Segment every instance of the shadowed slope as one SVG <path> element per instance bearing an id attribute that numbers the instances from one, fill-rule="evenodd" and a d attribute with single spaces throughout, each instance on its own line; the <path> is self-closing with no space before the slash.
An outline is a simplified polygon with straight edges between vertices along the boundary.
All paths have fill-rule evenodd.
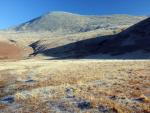
<path id="1" fill-rule="evenodd" d="M 46 48 L 45 45 L 40 45 L 39 42 L 34 43 L 31 45 L 35 51 L 33 54 L 35 55 L 40 54 L 44 54 L 42 55 L 58 58 L 83 58 L 92 55 L 96 55 L 97 53 L 97 57 L 96 58 L 110 59 L 111 58 L 138 59 L 145 59 L 150 58 L 150 18 L 147 19 L 135 25 L 120 33 L 116 35 L 110 36 L 106 36 L 88 39 L 79 41 L 62 46 L 57 47 L 53 48 Z M 88 57 L 91 58 L 93 57 Z"/>
<path id="2" fill-rule="evenodd" d="M 144 52 L 142 53 L 149 53 L 150 51 L 150 45 L 149 47 L 150 43 L 150 18 L 147 19 L 134 25 L 122 32 L 117 35 L 107 43 L 105 44 L 103 48 L 106 48 L 105 52 L 111 52 L 112 54 L 112 51 L 114 55 L 121 54 L 129 52 L 134 52 L 139 50 Z M 103 53 L 103 50 L 102 51 Z"/>
<path id="3" fill-rule="evenodd" d="M 66 45 L 53 48 L 47 48 L 43 45 L 40 45 L 40 41 L 34 42 L 36 43 L 31 44 L 31 46 L 34 50 L 34 51 L 33 55 L 42 54 L 46 56 L 54 57 L 59 58 L 79 58 L 84 57 L 89 55 L 98 53 L 100 48 L 102 47 L 102 45 L 112 36 L 103 36 L 105 37 L 100 37 L 89 39 L 79 41 L 71 43 Z"/>

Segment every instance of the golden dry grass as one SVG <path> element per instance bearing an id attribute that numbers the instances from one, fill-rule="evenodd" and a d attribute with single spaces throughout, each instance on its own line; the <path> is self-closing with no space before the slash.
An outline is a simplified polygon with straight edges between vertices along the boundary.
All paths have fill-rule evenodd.
<path id="1" fill-rule="evenodd" d="M 85 60 L 81 60 L 47 61 L 25 60 L 24 61 L 10 62 L 0 62 L 0 100 L 10 95 L 14 96 L 15 100 L 13 103 L 5 104 L 0 104 L 0 112 L 13 113 L 17 112 L 28 113 L 28 112 L 33 113 L 37 112 L 48 113 L 55 113 L 60 112 L 64 113 L 68 112 L 73 113 L 77 113 L 81 112 L 86 113 L 112 112 L 117 113 L 150 113 L 150 61 L 102 61 L 90 60 L 92 61 Z M 66 92 L 66 88 L 70 90 L 72 97 L 67 98 L 69 92 Z M 86 105 L 85 102 L 89 102 L 90 105 Z"/>

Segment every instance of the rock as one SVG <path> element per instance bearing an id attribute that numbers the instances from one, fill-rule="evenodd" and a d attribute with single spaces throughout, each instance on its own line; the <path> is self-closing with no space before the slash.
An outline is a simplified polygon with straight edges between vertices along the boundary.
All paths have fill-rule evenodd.
<path id="1" fill-rule="evenodd" d="M 78 108 L 83 109 L 88 109 L 92 108 L 91 103 L 87 101 L 83 101 L 78 103 Z"/>
<path id="2" fill-rule="evenodd" d="M 15 101 L 14 96 L 6 96 L 8 97 L 4 97 L 4 98 L 0 100 L 0 103 L 5 104 L 10 104 L 14 102 Z"/>
<path id="3" fill-rule="evenodd" d="M 101 106 L 98 107 L 99 111 L 102 112 L 108 112 L 108 108 L 106 107 L 101 105 Z"/>
<path id="4" fill-rule="evenodd" d="M 118 113 L 116 109 L 110 108 L 106 106 L 100 105 L 98 108 L 100 112 L 105 113 Z"/>
<path id="5" fill-rule="evenodd" d="M 24 82 L 28 83 L 33 83 L 37 81 L 31 79 Z"/>
<path id="6" fill-rule="evenodd" d="M 115 96 L 111 96 L 110 99 L 115 100 L 118 98 L 114 95 Z"/>
<path id="7" fill-rule="evenodd" d="M 144 96 L 146 95 L 141 95 L 139 98 L 133 99 L 134 101 L 143 102 L 148 101 L 148 97 Z"/>
<path id="8" fill-rule="evenodd" d="M 74 98 L 75 97 L 74 94 L 74 89 L 72 88 L 68 88 L 65 90 L 67 98 Z"/>

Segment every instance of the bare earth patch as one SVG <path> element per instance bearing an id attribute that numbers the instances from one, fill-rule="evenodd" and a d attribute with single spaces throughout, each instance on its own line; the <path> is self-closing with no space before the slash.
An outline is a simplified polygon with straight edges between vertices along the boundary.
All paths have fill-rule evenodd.
<path id="1" fill-rule="evenodd" d="M 149 113 L 150 111 L 150 61 L 116 61 L 80 60 L 68 60 L 38 61 L 29 59 L 31 60 L 25 60 L 14 62 L 1 62 L 0 65 L 0 113 L 33 113 L 37 112 L 42 113 Z"/>

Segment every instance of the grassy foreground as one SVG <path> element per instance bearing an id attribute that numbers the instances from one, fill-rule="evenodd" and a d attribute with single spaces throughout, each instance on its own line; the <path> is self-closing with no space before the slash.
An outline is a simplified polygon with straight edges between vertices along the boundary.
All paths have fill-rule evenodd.
<path id="1" fill-rule="evenodd" d="M 150 111 L 150 61 L 95 61 L 81 60 L 51 61 L 49 61 L 23 60 L 25 61 L 7 62 L 0 62 L 0 113 L 149 113 Z"/>

